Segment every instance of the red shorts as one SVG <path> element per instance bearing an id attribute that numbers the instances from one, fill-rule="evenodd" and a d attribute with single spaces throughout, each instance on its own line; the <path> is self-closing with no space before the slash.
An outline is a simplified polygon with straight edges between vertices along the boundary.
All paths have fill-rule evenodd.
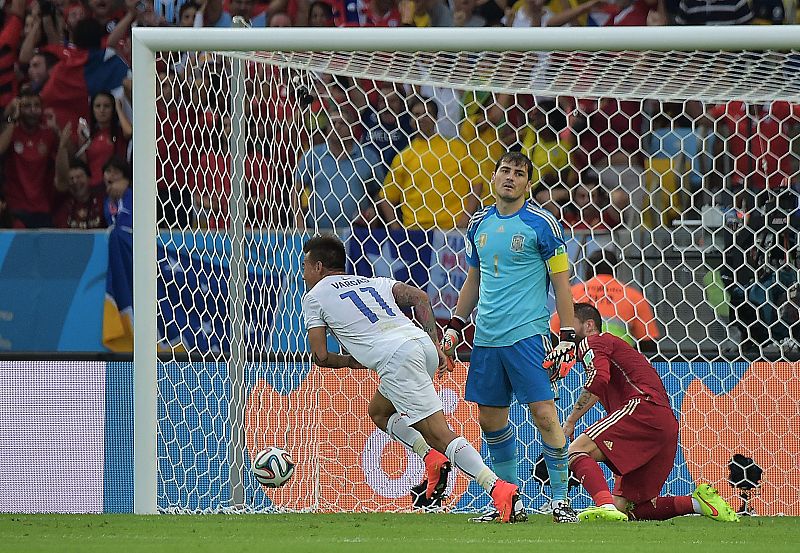
<path id="1" fill-rule="evenodd" d="M 678 440 L 678 423 L 671 408 L 656 405 L 642 398 L 633 398 L 626 404 L 589 427 L 584 432 L 604 454 L 612 471 L 622 476 L 616 480 L 613 494 L 627 499 L 637 504 L 658 496 L 674 464 Z"/>

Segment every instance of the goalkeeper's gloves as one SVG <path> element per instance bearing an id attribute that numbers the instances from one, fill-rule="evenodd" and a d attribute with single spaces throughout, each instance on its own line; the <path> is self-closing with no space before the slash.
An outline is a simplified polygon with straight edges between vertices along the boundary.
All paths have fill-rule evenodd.
<path id="1" fill-rule="evenodd" d="M 576 334 L 574 329 L 569 327 L 560 328 L 559 341 L 558 345 L 554 348 L 544 357 L 543 368 L 547 370 L 549 375 L 550 381 L 554 382 L 565 377 L 576 363 Z"/>
<path id="2" fill-rule="evenodd" d="M 456 349 L 463 340 L 463 330 L 467 323 L 465 320 L 457 316 L 453 316 L 447 324 L 444 331 L 440 345 L 445 355 L 451 358 L 455 356 Z"/>

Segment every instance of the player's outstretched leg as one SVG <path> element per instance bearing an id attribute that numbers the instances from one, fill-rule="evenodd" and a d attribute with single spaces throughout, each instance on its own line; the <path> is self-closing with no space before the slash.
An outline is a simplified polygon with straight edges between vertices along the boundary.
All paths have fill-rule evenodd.
<path id="1" fill-rule="evenodd" d="M 691 497 L 698 502 L 702 515 L 717 521 L 724 522 L 739 522 L 739 517 L 730 505 L 721 497 L 716 489 L 707 483 L 702 483 L 697 486 Z"/>

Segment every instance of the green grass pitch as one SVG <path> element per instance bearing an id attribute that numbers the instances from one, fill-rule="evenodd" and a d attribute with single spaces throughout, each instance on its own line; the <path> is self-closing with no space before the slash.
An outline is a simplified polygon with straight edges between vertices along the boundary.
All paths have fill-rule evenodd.
<path id="1" fill-rule="evenodd" d="M 700 517 L 684 517 L 663 522 L 640 522 L 609 524 L 555 525 L 547 516 L 533 516 L 527 524 L 510 525 L 469 523 L 467 515 L 441 514 L 329 514 L 136 516 L 132 515 L 37 515 L 1 514 L 0 519 L 0 552 L 73 552 L 168 553 L 239 552 L 280 553 L 288 552 L 453 553 L 503 551 L 592 553 L 599 552 L 673 553 L 800 552 L 800 519 L 791 517 L 764 517 L 744 518 L 740 524 L 722 524 Z"/>

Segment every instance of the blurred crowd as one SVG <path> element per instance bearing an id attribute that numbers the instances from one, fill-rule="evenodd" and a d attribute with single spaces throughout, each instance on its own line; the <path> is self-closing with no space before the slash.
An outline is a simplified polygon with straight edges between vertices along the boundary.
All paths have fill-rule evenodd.
<path id="1" fill-rule="evenodd" d="M 776 195 L 797 189 L 800 106 L 781 101 L 766 104 L 641 101 L 506 94 L 381 82 L 301 72 L 251 62 L 246 65 L 245 122 L 234 132 L 230 98 L 230 59 L 207 53 L 172 53 L 159 56 L 157 98 L 159 219 L 162 227 L 225 228 L 229 223 L 232 147 L 244 152 L 241 170 L 248 227 L 326 229 L 356 225 L 394 229 L 464 228 L 473 212 L 491 200 L 487 183 L 501 152 L 519 149 L 534 161 L 533 197 L 573 231 L 598 234 L 674 227 L 674 221 L 703 220 L 710 209 L 744 228 L 749 213 L 775 227 L 774 232 L 731 233 L 727 244 L 742 255 L 725 260 L 726 266 L 743 268 L 723 275 L 725 289 L 743 305 L 785 305 L 797 280 L 796 194 L 777 203 Z M 797 21 L 780 0 L 370 0 L 84 0 L 4 0 L 0 25 L 0 158 L 0 228 L 103 228 L 131 209 L 133 112 L 132 105 L 131 28 L 144 26 L 230 27 L 238 15 L 255 27 L 537 27 L 785 24 Z M 748 320 L 768 315 L 741 313 Z M 783 279 L 780 267 L 792 267 Z"/>
<path id="2" fill-rule="evenodd" d="M 110 159 L 120 162 L 132 160 L 131 29 L 138 26 L 228 27 L 236 15 L 248 19 L 252 27 L 411 26 L 415 27 L 692 25 L 782 23 L 789 19 L 781 0 L 632 0 L 604 1 L 550 0 L 274 0 L 263 3 L 249 0 L 6 0 L 3 5 L 0 38 L 0 84 L 2 179 L 0 190 L 0 227 L 25 228 L 57 227 L 94 228 L 106 224 L 101 215 L 110 184 L 103 169 Z M 324 217 L 323 226 L 379 219 L 386 225 L 462 227 L 470 213 L 488 194 L 480 188 L 491 170 L 491 159 L 498 149 L 517 145 L 538 161 L 537 199 L 559 213 L 571 227 L 608 228 L 639 216 L 627 207 L 643 205 L 645 157 L 667 147 L 688 125 L 675 126 L 673 118 L 644 122 L 647 108 L 639 103 L 607 100 L 560 99 L 554 104 L 510 96 L 424 88 L 368 86 L 364 98 L 355 98 L 353 84 L 336 82 L 312 99 L 344 95 L 354 107 L 345 143 L 375 140 L 386 175 L 374 170 L 357 187 L 376 200 L 371 209 L 361 210 L 359 193 L 336 194 L 342 182 L 327 182 L 334 194 L 304 215 L 308 196 L 292 215 L 278 203 L 261 218 L 266 227 Z M 203 71 L 201 56 L 182 54 L 161 61 L 161 117 L 168 123 L 160 140 L 162 155 L 169 146 L 191 151 L 182 140 L 206 144 L 206 151 L 175 153 L 185 163 L 159 169 L 160 186 L 176 213 L 161 214 L 169 223 L 217 225 L 226 200 L 209 192 L 225 186 L 225 153 L 208 149 L 225 141 L 230 120 L 214 105 L 223 91 L 220 72 Z M 247 164 L 255 193 L 294 197 L 293 183 L 316 187 L 305 177 L 319 156 L 290 151 L 264 152 L 273 135 L 249 142 L 253 160 Z M 450 195 L 406 194 L 416 184 L 407 166 L 392 169 L 390 154 L 408 146 L 412 156 L 437 155 L 446 149 L 456 165 L 471 156 L 478 166 L 465 168 Z M 682 115 L 695 110 L 696 119 L 687 121 L 691 136 L 705 116 L 737 137 L 748 130 L 737 127 L 749 107 L 733 103 L 705 111 L 702 106 L 677 106 Z M 731 178 L 744 181 L 751 172 L 759 188 L 764 171 L 778 181 L 786 175 L 771 168 L 748 170 L 746 156 L 733 154 L 737 165 Z M 791 107 L 783 105 L 752 114 L 760 130 L 763 120 L 784 122 Z M 308 147 L 340 148 L 320 130 L 309 133 Z M 364 149 L 362 162 L 353 164 L 362 173 L 373 166 L 370 149 Z M 764 130 L 766 148 L 786 148 L 769 141 L 780 131 Z M 765 162 L 784 163 L 780 153 L 762 152 Z M 455 211 L 459 193 L 469 197 L 465 212 Z M 180 107 L 206 101 L 206 109 L 190 113 Z M 413 138 L 427 135 L 430 139 L 423 153 Z M 389 123 L 401 131 L 389 136 L 383 128 Z M 296 174 L 287 166 L 302 161 L 301 171 Z M 708 175 L 727 175 L 711 166 Z M 440 178 L 451 178 L 442 163 Z M 329 124 L 325 112 L 316 123 Z M 677 138 L 684 143 L 695 139 L 689 135 Z M 276 170 L 275 154 L 285 168 Z M 692 179 L 703 179 L 699 167 Z M 412 99 L 425 100 L 415 108 Z"/>

